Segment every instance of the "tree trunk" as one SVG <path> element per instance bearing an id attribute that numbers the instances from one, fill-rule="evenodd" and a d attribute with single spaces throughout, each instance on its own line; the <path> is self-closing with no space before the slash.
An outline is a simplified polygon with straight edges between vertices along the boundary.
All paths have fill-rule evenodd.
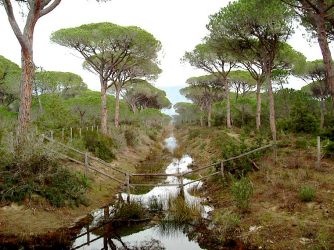
<path id="1" fill-rule="evenodd" d="M 229 130 L 232 126 L 231 119 L 231 110 L 230 99 L 229 88 L 227 79 L 224 79 L 225 92 L 226 100 L 226 120 L 227 118 L 226 123 L 228 129 L 229 127 Z"/>
<path id="2" fill-rule="evenodd" d="M 315 18 L 317 29 L 318 42 L 321 50 L 325 67 L 326 75 L 327 85 L 330 90 L 332 100 L 334 100 L 334 67 L 332 59 L 331 53 L 328 42 L 327 37 L 324 17 L 317 15 Z"/>
<path id="3" fill-rule="evenodd" d="M 201 111 L 200 116 L 200 126 L 203 127 L 204 127 L 203 114 L 203 107 L 201 104 L 200 109 L 200 113 Z"/>
<path id="4" fill-rule="evenodd" d="M 116 86 L 115 86 L 116 91 L 115 110 L 115 115 L 114 119 L 115 117 L 114 123 L 116 128 L 120 127 L 119 126 L 120 118 L 119 119 L 120 115 L 120 89 Z"/>
<path id="5" fill-rule="evenodd" d="M 19 121 L 18 134 L 23 135 L 27 132 L 28 128 L 31 118 L 32 92 L 32 88 L 35 70 L 33 59 L 32 37 L 31 37 L 28 48 L 22 48 L 21 53 L 21 61 L 22 71 L 20 91 L 20 98 L 19 117 Z"/>
<path id="6" fill-rule="evenodd" d="M 32 89 L 33 81 L 35 70 L 33 59 L 33 39 L 34 29 L 36 24 L 40 17 L 46 15 L 52 11 L 60 4 L 61 0 L 47 1 L 38 0 L 30 1 L 21 1 L 26 3 L 28 7 L 29 11 L 27 15 L 26 22 L 23 32 L 23 34 L 15 18 L 11 0 L 2 0 L 2 5 L 4 6 L 9 22 L 14 33 L 21 47 L 21 63 L 22 68 L 21 89 L 20 98 L 19 117 L 19 121 L 18 132 L 20 136 L 24 135 L 27 131 L 31 117 Z"/>
<path id="7" fill-rule="evenodd" d="M 256 119 L 256 127 L 257 131 L 260 131 L 261 123 L 261 107 L 262 103 L 261 98 L 261 88 L 262 82 L 259 82 L 258 80 L 257 84 L 257 88 L 256 93 L 257 102 Z"/>
<path id="8" fill-rule="evenodd" d="M 105 135 L 107 135 L 108 132 L 107 127 L 107 120 L 108 116 L 107 111 L 107 83 L 100 75 L 101 93 L 101 133 Z"/>
<path id="9" fill-rule="evenodd" d="M 79 111 L 80 121 L 80 126 L 82 127 L 84 123 L 83 121 L 85 121 L 83 119 L 86 112 L 82 111 L 84 112 Z"/>
<path id="10" fill-rule="evenodd" d="M 212 110 L 212 106 L 211 102 L 208 106 L 208 127 L 210 128 L 212 124 L 211 124 Z"/>
<path id="11" fill-rule="evenodd" d="M 271 69 L 270 65 L 267 65 L 265 73 L 266 75 L 266 79 L 268 90 L 269 99 L 270 105 L 270 126 L 272 134 L 273 142 L 275 144 L 276 144 L 277 138 L 276 125 L 275 114 L 274 95 L 273 96 L 272 81 Z"/>
<path id="12" fill-rule="evenodd" d="M 324 118 L 325 120 L 324 115 L 325 111 L 324 113 L 325 107 L 324 100 L 325 99 L 321 98 L 320 103 L 320 129 L 323 129 L 324 125 Z"/>

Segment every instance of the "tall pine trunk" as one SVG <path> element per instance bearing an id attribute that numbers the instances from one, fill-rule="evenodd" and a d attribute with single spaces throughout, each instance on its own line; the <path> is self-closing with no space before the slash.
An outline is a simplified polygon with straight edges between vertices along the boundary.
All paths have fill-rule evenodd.
<path id="1" fill-rule="evenodd" d="M 116 94 L 115 98 L 116 96 L 115 105 L 115 110 L 114 123 L 116 128 L 120 127 L 119 126 L 120 120 L 120 88 L 118 88 L 115 84 L 115 90 Z"/>
<path id="2" fill-rule="evenodd" d="M 21 49 L 21 64 L 22 70 L 20 90 L 20 98 L 19 115 L 19 119 L 18 134 L 23 135 L 27 132 L 28 128 L 31 118 L 32 94 L 33 80 L 34 80 L 35 68 L 33 60 L 32 35 L 31 33 L 27 42 L 27 46 Z"/>
<path id="3" fill-rule="evenodd" d="M 200 105 L 200 126 L 203 127 L 204 127 L 203 114 L 203 105 Z"/>
<path id="4" fill-rule="evenodd" d="M 232 127 L 231 116 L 231 111 L 230 96 L 228 82 L 226 78 L 224 80 L 225 93 L 226 101 L 226 124 L 227 128 L 231 129 L 230 128 Z"/>
<path id="5" fill-rule="evenodd" d="M 102 78 L 104 77 L 100 76 L 101 92 L 101 132 L 102 134 L 107 135 L 108 131 L 107 126 L 107 120 L 108 116 L 107 111 L 107 82 Z"/>
<path id="6" fill-rule="evenodd" d="M 2 4 L 4 7 L 11 27 L 21 47 L 21 58 L 22 74 L 20 90 L 21 90 L 20 95 L 19 120 L 18 133 L 21 138 L 27 131 L 31 118 L 32 90 L 33 81 L 35 72 L 35 68 L 33 60 L 33 36 L 36 23 L 42 16 L 46 15 L 55 9 L 60 4 L 61 0 L 47 1 L 38 0 L 30 1 L 20 1 L 24 4 L 27 4 L 28 12 L 23 32 L 21 30 L 16 20 L 13 9 L 12 2 L 9 0 L 2 0 Z"/>
<path id="7" fill-rule="evenodd" d="M 276 144 L 277 140 L 276 124 L 275 113 L 275 108 L 273 91 L 272 86 L 272 75 L 271 68 L 270 64 L 267 64 L 265 72 L 266 76 L 266 80 L 268 91 L 269 100 L 270 108 L 270 126 L 272 135 L 273 143 Z"/>
<path id="8" fill-rule="evenodd" d="M 334 67 L 332 59 L 331 53 L 328 42 L 326 29 L 324 17 L 320 15 L 314 16 L 316 24 L 317 28 L 317 33 L 318 41 L 322 54 L 325 67 L 326 75 L 327 85 L 330 90 L 331 95 L 334 106 Z"/>
<path id="9" fill-rule="evenodd" d="M 213 104 L 209 103 L 208 108 L 208 127 L 210 128 L 212 125 L 211 118 L 212 120 L 212 105 Z"/>
<path id="10" fill-rule="evenodd" d="M 262 82 L 259 82 L 258 80 L 257 84 L 256 97 L 257 101 L 256 118 L 256 127 L 257 131 L 260 131 L 261 123 L 261 107 L 262 103 L 261 94 L 261 88 Z"/>

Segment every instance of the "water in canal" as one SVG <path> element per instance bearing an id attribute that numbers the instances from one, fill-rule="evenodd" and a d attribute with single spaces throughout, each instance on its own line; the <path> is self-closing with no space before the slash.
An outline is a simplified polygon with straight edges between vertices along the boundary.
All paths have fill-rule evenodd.
<path id="1" fill-rule="evenodd" d="M 202 249 L 196 241 L 190 240 L 184 230 L 180 229 L 174 229 L 171 233 L 167 233 L 161 229 L 158 225 L 152 224 L 144 226 L 124 226 L 115 229 L 107 224 L 87 235 L 87 227 L 83 228 L 71 247 L 74 249 L 162 249 L 173 250 L 177 249 L 190 250 Z M 130 194 L 129 200 L 139 202 L 148 206 L 151 199 L 156 199 L 167 208 L 168 197 L 176 197 L 180 191 L 178 186 L 156 186 L 147 193 L 140 195 Z M 192 162 L 192 158 L 188 155 L 183 155 L 182 159 L 173 159 L 164 172 L 167 174 L 184 173 L 190 170 L 189 166 Z M 184 197 L 188 204 L 196 203 L 200 204 L 203 198 L 192 196 L 188 191 L 194 188 L 200 188 L 203 182 L 193 182 L 189 179 L 184 179 L 183 184 L 190 183 L 184 187 Z M 106 209 L 100 209 L 92 212 L 93 219 L 88 228 L 93 228 L 101 224 L 106 214 L 112 214 L 113 208 L 112 206 Z M 171 136 L 165 140 L 165 147 L 172 152 L 176 149 L 177 145 L 175 137 Z M 166 184 L 179 184 L 178 178 L 173 176 L 168 176 L 163 183 Z M 203 215 L 205 218 L 212 209 L 211 207 L 202 205 Z M 122 196 L 125 201 L 127 198 L 127 194 L 123 193 Z M 88 240 L 90 243 L 86 244 Z"/>

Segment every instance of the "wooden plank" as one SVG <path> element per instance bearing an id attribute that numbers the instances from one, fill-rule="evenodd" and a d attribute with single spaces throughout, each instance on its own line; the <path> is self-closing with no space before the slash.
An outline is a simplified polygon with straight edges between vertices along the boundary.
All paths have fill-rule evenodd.
<path id="1" fill-rule="evenodd" d="M 69 146 L 59 142 L 48 137 L 44 135 L 43 134 L 43 138 L 47 139 L 48 141 L 53 142 L 62 146 L 73 151 L 78 153 L 82 155 L 85 155 L 85 153 L 78 150 Z"/>
<path id="2" fill-rule="evenodd" d="M 189 182 L 185 184 L 182 185 L 185 186 L 191 184 L 195 182 L 197 182 L 210 177 L 221 173 L 222 172 L 218 171 L 216 172 L 211 174 L 200 178 Z"/>
<path id="3" fill-rule="evenodd" d="M 124 184 L 125 181 L 122 181 L 105 173 L 95 168 L 90 165 L 89 164 L 89 169 L 91 169 L 101 174 L 102 175 L 106 176 L 107 177 L 120 183 L 120 184 Z"/>
<path id="4" fill-rule="evenodd" d="M 206 169 L 207 169 L 213 166 L 220 166 L 221 162 L 225 163 L 226 162 L 241 158 L 248 155 L 256 152 L 259 151 L 275 146 L 272 144 L 270 144 L 247 152 L 237 156 L 226 159 L 223 160 L 218 162 L 207 165 L 203 167 L 197 168 L 190 171 L 184 173 L 184 175 L 187 175 L 196 172 Z"/>
<path id="5" fill-rule="evenodd" d="M 85 163 L 70 157 L 62 153 L 52 150 L 49 150 L 52 152 L 58 154 L 63 157 L 67 159 L 77 163 L 81 165 L 85 166 Z"/>
<path id="6" fill-rule="evenodd" d="M 160 177 L 158 176 L 165 177 L 172 176 L 179 177 L 179 174 L 172 174 L 156 173 L 144 173 L 140 174 L 136 173 L 137 174 L 131 174 L 131 176 L 136 177 L 136 176 L 141 177 L 155 177 L 153 176 Z"/>
<path id="7" fill-rule="evenodd" d="M 76 248 L 71 248 L 72 250 L 77 249 L 83 248 L 82 247 L 90 244 L 91 243 L 104 237 L 105 236 L 100 236 L 96 238 L 95 237 L 92 241 L 91 239 L 90 242 L 87 242 L 75 247 Z"/>
<path id="8" fill-rule="evenodd" d="M 275 145 L 271 144 L 269 145 L 268 145 L 258 148 L 242 154 L 234 157 L 228 158 L 230 159 L 223 160 L 223 162 L 226 162 L 241 158 L 250 154 L 266 149 L 274 146 Z"/>
<path id="9" fill-rule="evenodd" d="M 179 184 L 162 184 L 164 183 L 155 184 L 151 183 L 153 184 L 146 183 L 140 184 L 135 184 L 131 183 L 130 186 L 136 187 L 137 186 L 154 186 L 152 187 L 157 186 L 174 186 L 178 187 L 181 185 Z"/>
<path id="10" fill-rule="evenodd" d="M 114 167 L 109 163 L 106 162 L 98 158 L 91 156 L 89 156 L 89 158 L 98 162 L 104 165 L 109 168 L 110 168 L 116 171 L 125 175 L 128 174 L 133 175 L 130 173 L 128 173 L 124 171 Z"/>

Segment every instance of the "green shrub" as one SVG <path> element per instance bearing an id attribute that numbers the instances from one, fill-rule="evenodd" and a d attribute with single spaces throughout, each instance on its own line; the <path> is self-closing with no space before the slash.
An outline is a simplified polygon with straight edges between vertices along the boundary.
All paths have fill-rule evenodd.
<path id="1" fill-rule="evenodd" d="M 314 200 L 316 194 L 316 190 L 312 187 L 308 186 L 304 186 L 300 188 L 299 193 L 299 197 L 301 201 L 305 202 L 309 202 Z"/>
<path id="2" fill-rule="evenodd" d="M 172 221 L 177 224 L 189 223 L 201 219 L 202 209 L 201 205 L 197 203 L 190 204 L 185 201 L 184 197 L 180 196 L 179 196 L 175 198 L 169 198 L 168 203 L 169 208 L 166 220 L 168 221 Z"/>
<path id="3" fill-rule="evenodd" d="M 114 151 L 115 145 L 112 139 L 109 137 L 103 135 L 94 131 L 85 131 L 85 133 L 83 133 L 83 139 L 85 146 L 89 152 L 91 152 L 96 156 L 106 161 L 111 161 L 116 158 L 115 157 Z"/>
<path id="4" fill-rule="evenodd" d="M 291 131 L 291 129 L 293 126 L 292 120 L 290 119 L 286 119 L 280 118 L 282 119 L 277 119 L 277 130 L 280 131 Z"/>
<path id="5" fill-rule="evenodd" d="M 250 200 L 253 194 L 253 186 L 250 180 L 246 177 L 242 177 L 240 180 L 232 179 L 232 184 L 231 191 L 235 202 L 237 207 L 243 210 L 245 210 L 249 209 L 250 204 Z"/>
<path id="6" fill-rule="evenodd" d="M 6 152 L 7 161 L 0 166 L 0 172 L 2 172 L 0 179 L 0 188 L 1 200 L 20 202 L 27 198 L 30 199 L 32 195 L 38 195 L 47 199 L 53 205 L 59 207 L 69 205 L 87 204 L 84 194 L 86 190 L 85 185 L 79 177 L 58 164 L 59 160 L 56 156 L 52 154 L 50 149 L 46 149 L 44 143 L 29 137 L 21 144 L 12 152 Z"/>
<path id="7" fill-rule="evenodd" d="M 137 145 L 139 141 L 138 138 L 138 133 L 139 135 L 138 131 L 135 131 L 134 128 L 127 128 L 124 132 L 124 136 L 126 140 L 127 145 L 131 147 L 133 147 Z"/>
<path id="8" fill-rule="evenodd" d="M 324 147 L 324 153 L 325 157 L 334 157 L 334 141 L 328 141 Z"/>
<path id="9" fill-rule="evenodd" d="M 314 133 L 318 131 L 319 125 L 317 118 L 312 114 L 308 113 L 300 113 L 294 112 L 293 118 L 292 121 L 292 127 L 294 132 L 301 133 Z"/>
<path id="10" fill-rule="evenodd" d="M 141 203 L 137 202 L 133 202 L 129 203 L 121 202 L 123 203 L 119 203 L 114 214 L 114 217 L 112 217 L 116 220 L 125 220 L 123 221 L 132 220 L 138 220 L 145 219 L 147 216 L 147 212 Z"/>
<path id="11" fill-rule="evenodd" d="M 332 141 L 334 141 L 334 127 L 330 127 L 330 128 L 323 129 L 321 133 L 321 137 L 324 139 L 328 139 Z"/>
<path id="12" fill-rule="evenodd" d="M 301 149 L 306 149 L 309 145 L 309 140 L 305 138 L 297 138 L 296 142 L 295 145 L 296 143 L 296 148 Z"/>
<path id="13" fill-rule="evenodd" d="M 219 159 L 228 159 L 232 157 L 237 156 L 243 153 L 247 152 L 251 150 L 259 147 L 258 142 L 255 142 L 251 145 L 250 143 L 246 144 L 245 138 L 240 137 L 240 140 L 236 140 L 235 138 L 232 138 L 224 133 L 223 133 L 212 140 L 216 148 L 220 148 L 221 155 Z M 252 161 L 258 158 L 267 151 L 259 151 L 252 154 L 235 160 L 226 162 L 224 166 L 226 170 L 239 177 L 245 175 L 249 171 L 253 169 Z"/>

